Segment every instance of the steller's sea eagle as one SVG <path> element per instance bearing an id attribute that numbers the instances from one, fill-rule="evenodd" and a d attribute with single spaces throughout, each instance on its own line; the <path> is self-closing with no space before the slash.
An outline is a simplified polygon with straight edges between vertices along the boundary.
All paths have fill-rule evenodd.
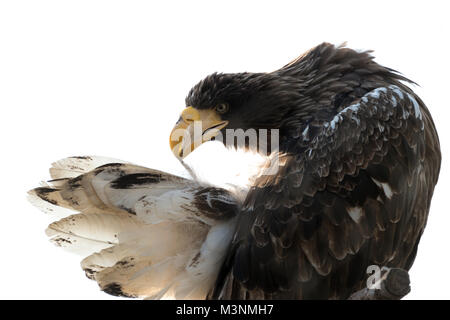
<path id="1" fill-rule="evenodd" d="M 171 148 L 181 162 L 198 145 L 179 131 L 195 135 L 195 123 L 200 123 L 200 142 L 223 137 L 221 141 L 232 149 L 241 149 L 245 153 L 259 153 L 261 160 L 248 184 L 239 188 L 224 188 L 195 178 L 191 180 L 121 161 L 101 157 L 71 157 L 54 163 L 50 171 L 52 179 L 44 186 L 29 191 L 30 200 L 48 213 L 62 219 L 49 225 L 47 233 L 55 244 L 84 255 L 81 265 L 87 276 L 97 281 L 102 291 L 116 296 L 177 299 L 345 299 L 366 286 L 368 266 L 410 269 L 425 225 L 435 184 L 437 183 L 441 159 L 439 140 L 431 115 L 421 99 L 405 84 L 412 82 L 396 72 L 375 62 L 369 52 L 359 52 L 339 45 L 339 47 L 324 42 L 273 73 L 212 73 L 192 88 L 186 99 L 186 107 L 171 134 Z M 268 146 L 278 148 L 263 152 L 251 144 L 249 138 L 238 144 L 236 137 L 226 133 L 239 130 L 256 132 L 258 141 L 269 141 Z M 268 132 L 267 139 L 260 140 L 260 132 Z M 277 167 L 268 164 L 276 158 Z"/>

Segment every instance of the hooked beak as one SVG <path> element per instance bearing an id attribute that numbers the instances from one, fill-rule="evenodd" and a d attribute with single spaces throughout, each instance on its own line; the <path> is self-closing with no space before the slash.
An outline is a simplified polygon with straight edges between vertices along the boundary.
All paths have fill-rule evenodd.
<path id="1" fill-rule="evenodd" d="M 224 128 L 228 123 L 228 121 L 223 121 L 220 116 L 216 111 L 211 109 L 203 110 L 199 110 L 189 106 L 182 113 L 170 135 L 170 147 L 175 156 L 180 159 L 184 158 L 196 148 L 204 142 L 208 141 L 217 136 L 222 128 Z"/>

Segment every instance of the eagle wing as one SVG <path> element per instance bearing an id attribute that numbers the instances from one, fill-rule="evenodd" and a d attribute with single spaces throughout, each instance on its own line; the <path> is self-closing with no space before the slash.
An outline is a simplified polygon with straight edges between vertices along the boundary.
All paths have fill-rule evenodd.
<path id="1" fill-rule="evenodd" d="M 46 233 L 56 245 L 83 256 L 82 267 L 87 277 L 97 281 L 101 289 L 110 294 L 126 297 L 196 299 L 204 298 L 214 283 L 233 234 L 237 204 L 229 192 L 223 189 L 203 185 L 191 180 L 117 160 L 97 157 L 71 157 L 54 163 L 50 171 L 52 179 L 47 185 L 31 190 L 29 196 L 32 203 L 59 220 L 50 224 Z"/>
<path id="2" fill-rule="evenodd" d="M 409 269 L 415 257 L 419 240 L 426 223 L 431 198 L 440 168 L 439 142 L 431 116 L 421 100 L 406 86 L 391 85 L 370 91 L 355 103 L 341 110 L 329 121 L 306 124 L 293 138 L 291 153 L 280 155 L 278 173 L 274 175 L 261 175 L 249 192 L 239 217 L 237 229 L 228 256 L 218 277 L 215 289 L 209 294 L 209 298 L 234 299 L 314 299 L 345 298 L 365 285 L 367 266 L 374 265 Z"/>

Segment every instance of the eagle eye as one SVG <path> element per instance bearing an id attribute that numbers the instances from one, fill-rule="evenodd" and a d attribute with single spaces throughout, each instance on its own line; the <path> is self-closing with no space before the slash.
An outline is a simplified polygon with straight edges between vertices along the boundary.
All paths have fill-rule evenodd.
<path id="1" fill-rule="evenodd" d="M 226 103 L 221 103 L 219 104 L 215 107 L 215 110 L 220 114 L 224 114 L 229 111 L 229 105 Z"/>

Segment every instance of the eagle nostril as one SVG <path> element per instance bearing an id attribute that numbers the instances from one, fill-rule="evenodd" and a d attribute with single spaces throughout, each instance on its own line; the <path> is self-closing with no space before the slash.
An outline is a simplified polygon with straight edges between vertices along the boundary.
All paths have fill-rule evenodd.
<path id="1" fill-rule="evenodd" d="M 191 123 L 197 120 L 200 120 L 200 115 L 198 111 L 192 107 L 186 107 L 188 108 L 184 109 L 181 115 L 182 120 L 185 122 L 190 124 Z"/>
<path id="2" fill-rule="evenodd" d="M 183 120 L 188 123 L 193 122 L 194 122 L 194 118 L 189 115 L 188 115 L 184 117 L 183 116 Z"/>

